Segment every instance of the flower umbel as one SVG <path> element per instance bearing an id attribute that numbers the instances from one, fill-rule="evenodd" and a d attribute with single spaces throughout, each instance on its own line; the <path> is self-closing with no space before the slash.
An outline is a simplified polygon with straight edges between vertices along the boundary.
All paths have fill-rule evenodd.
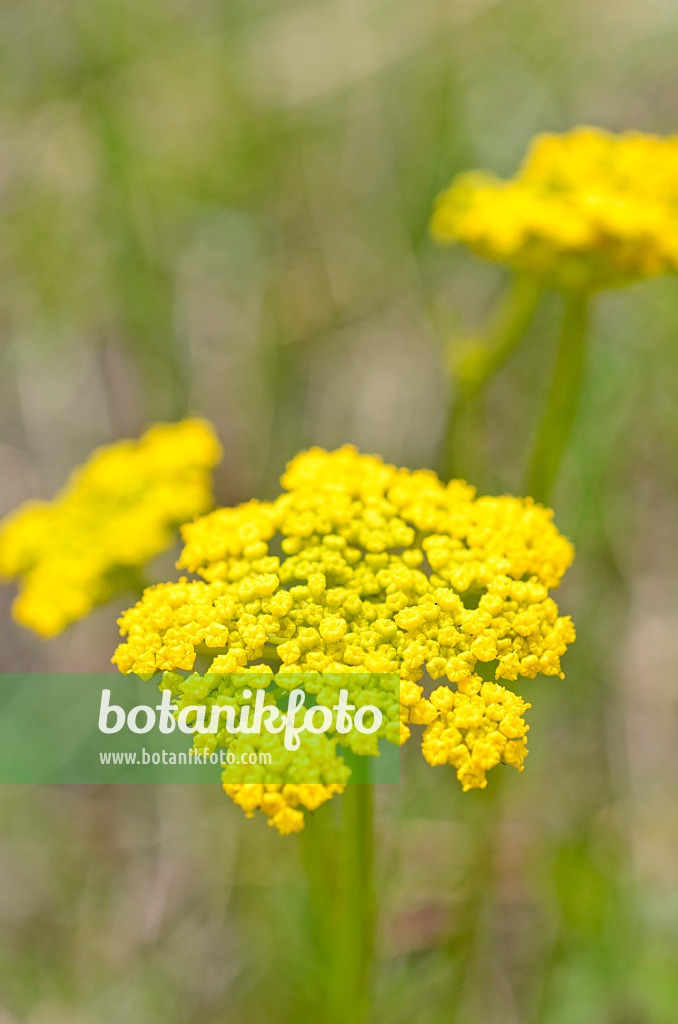
<path id="1" fill-rule="evenodd" d="M 442 243 L 463 242 L 487 259 L 508 263 L 516 269 L 537 275 L 560 287 L 596 289 L 678 269 L 678 136 L 663 137 L 632 132 L 615 135 L 597 128 L 581 127 L 561 135 L 545 134 L 536 137 L 517 176 L 504 181 L 483 170 L 460 174 L 438 198 L 431 225 L 433 236 Z"/>
<path id="2" fill-rule="evenodd" d="M 75 470 L 63 490 L 50 502 L 28 501 L 0 523 L 0 572 L 7 577 L 21 577 L 21 588 L 12 610 L 17 621 L 44 637 L 51 637 L 129 584 L 135 570 L 171 545 L 175 527 L 212 507 L 211 471 L 222 451 L 210 425 L 201 420 L 189 419 L 179 423 L 153 425 L 138 441 L 126 440 L 97 450 L 82 467 Z"/>
<path id="3" fill-rule="evenodd" d="M 178 717 L 182 712 L 192 717 L 204 709 L 205 721 L 211 721 L 216 710 L 219 721 L 215 732 L 195 732 L 193 742 L 196 754 L 213 754 L 217 748 L 227 750 L 232 759 L 221 773 L 224 790 L 251 816 L 259 808 L 282 834 L 298 831 L 304 826 L 303 807 L 311 812 L 344 788 L 352 772 L 338 748 L 359 755 L 379 756 L 379 737 L 398 745 L 400 736 L 400 713 L 398 676 L 392 673 L 386 675 L 346 672 L 301 674 L 284 670 L 275 674 L 269 665 L 259 663 L 235 674 L 212 671 L 202 674 L 195 672 L 186 677 L 178 672 L 164 672 L 159 687 L 170 691 Z M 323 733 L 312 733 L 304 730 L 305 704 L 291 714 L 293 731 L 298 730 L 299 747 L 293 750 L 277 721 L 275 730 L 248 731 L 258 697 L 263 697 L 262 709 L 285 708 L 286 699 L 294 689 L 311 697 L 317 707 L 328 709 L 328 723 Z M 379 708 L 383 722 L 367 734 L 353 727 L 339 729 L 337 707 L 341 690 L 346 692 L 347 704 L 355 709 L 367 706 Z M 257 756 L 253 765 L 247 755 L 266 755 L 265 763 Z M 245 731 L 240 731 L 240 715 L 246 716 Z M 234 728 L 227 724 L 230 715 Z M 211 664 L 219 666 L 218 657 Z"/>
<path id="4" fill-rule="evenodd" d="M 282 478 L 283 492 L 274 502 L 252 502 L 233 509 L 219 509 L 181 528 L 185 543 L 178 565 L 204 578 L 148 587 L 140 601 L 119 619 L 123 642 L 112 659 L 122 671 L 149 675 L 157 671 L 193 670 L 197 654 L 205 659 L 208 673 L 260 672 L 262 659 L 279 673 L 395 673 L 400 680 L 400 743 L 409 738 L 412 726 L 424 726 L 422 749 L 429 764 L 452 764 L 464 789 L 486 786 L 486 771 L 503 761 L 520 769 L 526 752 L 523 700 L 498 682 L 483 681 L 488 672 L 505 682 L 561 673 L 560 658 L 575 635 L 570 618 L 560 616 L 547 588 L 557 587 L 573 556 L 572 546 L 554 527 L 551 511 L 526 498 L 476 496 L 474 488 L 459 480 L 444 485 L 433 472 L 398 469 L 348 446 L 331 453 L 315 448 L 294 458 Z M 274 804 L 273 823 L 286 787 L 269 788 L 264 777 L 256 788 L 227 786 L 228 793 L 248 811 Z M 427 697 L 422 677 L 448 680 Z M 290 792 L 289 807 L 310 806 L 297 790 Z M 293 815 L 296 829 L 304 821 Z"/>

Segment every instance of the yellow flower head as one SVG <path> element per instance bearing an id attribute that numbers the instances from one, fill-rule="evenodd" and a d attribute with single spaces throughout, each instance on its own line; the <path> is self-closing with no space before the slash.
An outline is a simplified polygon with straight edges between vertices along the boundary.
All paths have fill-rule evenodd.
<path id="1" fill-rule="evenodd" d="M 7 577 L 21 577 L 21 588 L 12 610 L 17 621 L 44 637 L 51 637 L 129 584 L 134 570 L 171 545 L 176 526 L 211 508 L 211 470 L 221 456 L 221 448 L 209 424 L 191 418 L 179 423 L 154 425 L 137 441 L 127 440 L 96 450 L 84 465 L 73 472 L 63 490 L 50 502 L 27 502 L 0 523 L 0 572 Z"/>
<path id="2" fill-rule="evenodd" d="M 282 478 L 283 493 L 272 502 L 252 502 L 233 509 L 219 509 L 181 528 L 185 543 L 178 565 L 203 578 L 153 586 L 119 621 L 124 641 L 112 659 L 123 672 L 191 671 L 199 653 L 213 674 L 261 670 L 262 658 L 284 679 L 285 673 L 395 673 L 399 680 L 399 736 L 385 736 L 405 742 L 413 726 L 423 726 L 423 753 L 430 764 L 453 764 L 464 789 L 486 786 L 486 772 L 501 760 L 520 769 L 526 753 L 523 700 L 495 681 L 561 674 L 560 658 L 575 635 L 570 618 L 562 617 L 547 590 L 558 585 L 573 556 L 572 546 L 554 527 L 551 511 L 526 498 L 476 496 L 473 488 L 460 480 L 444 485 L 433 472 L 399 469 L 347 446 L 332 453 L 315 448 L 294 458 Z M 260 807 L 275 820 L 286 798 L 283 784 L 271 790 L 263 776 L 255 789 L 228 787 L 228 791 L 248 812 Z M 427 697 L 422 677 L 447 680 Z M 309 805 L 296 789 L 291 791 L 289 810 Z M 285 830 L 302 825 L 301 817 L 284 812 Z"/>
<path id="3" fill-rule="evenodd" d="M 269 823 L 282 834 L 299 831 L 304 825 L 304 809 L 312 811 L 344 789 L 352 772 L 337 747 L 357 755 L 379 756 L 378 740 L 382 738 L 398 745 L 400 739 L 399 720 L 400 714 L 398 678 L 393 673 L 385 676 L 342 672 L 297 674 L 287 671 L 274 673 L 270 665 L 262 664 L 250 666 L 235 674 L 221 671 L 222 656 L 213 657 L 209 672 L 187 675 L 166 671 L 161 678 L 160 689 L 170 691 L 178 716 L 184 711 L 194 724 L 196 712 L 204 709 L 205 721 L 211 721 L 216 710 L 218 716 L 232 714 L 234 724 L 244 712 L 247 716 L 246 729 L 258 695 L 263 693 L 265 710 L 287 692 L 299 687 L 315 698 L 315 704 L 326 709 L 329 723 L 326 733 L 299 732 L 299 749 L 289 749 L 281 732 L 232 732 L 221 716 L 216 731 L 194 732 L 193 743 L 196 753 L 212 755 L 218 748 L 228 751 L 229 761 L 222 773 L 223 788 L 251 818 L 257 808 L 268 816 Z M 337 709 L 339 693 L 344 688 L 347 692 L 347 704 L 355 709 L 369 705 L 381 709 L 382 723 L 376 731 L 366 734 L 353 727 L 339 733 Z M 293 715 L 295 727 L 302 729 L 305 707 Z"/>
<path id="4" fill-rule="evenodd" d="M 562 135 L 544 134 L 536 137 L 516 177 L 504 181 L 481 170 L 458 175 L 447 190 L 438 197 L 431 224 L 432 235 L 442 243 L 463 242 L 485 258 L 510 264 L 516 269 L 537 275 L 560 287 L 597 288 L 678 270 L 678 136 L 661 137 L 633 132 L 615 135 L 596 128 L 582 127 Z"/>

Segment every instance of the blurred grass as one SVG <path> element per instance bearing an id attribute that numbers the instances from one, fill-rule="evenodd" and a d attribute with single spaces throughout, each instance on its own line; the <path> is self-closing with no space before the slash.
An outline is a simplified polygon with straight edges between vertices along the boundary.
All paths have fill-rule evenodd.
<path id="1" fill-rule="evenodd" d="M 215 421 L 227 452 L 217 485 L 224 503 L 270 494 L 285 461 L 302 445 L 353 442 L 406 465 L 434 465 L 448 400 L 439 362 L 447 336 L 482 324 L 505 283 L 501 273 L 458 251 L 437 251 L 427 237 L 432 198 L 457 170 L 475 165 L 510 172 L 533 132 L 581 122 L 670 132 L 676 123 L 675 58 L 678 10 L 662 0 L 636 4 L 521 0 L 306 2 L 131 0 L 6 1 L 0 8 L 0 464 L 3 511 L 29 496 L 50 494 L 95 445 L 139 430 L 149 420 L 196 411 Z M 524 684 L 533 705 L 531 753 L 525 774 L 507 777 L 492 857 L 500 888 L 473 911 L 472 959 L 463 960 L 464 884 L 479 849 L 476 824 L 488 793 L 459 794 L 450 773 L 429 768 L 407 747 L 401 788 L 382 787 L 379 810 L 381 924 L 376 1021 L 508 1024 L 673 1024 L 678 997 L 678 704 L 676 700 L 678 285 L 662 279 L 599 300 L 582 406 L 554 502 L 558 525 L 577 542 L 578 556 L 559 598 L 578 626 L 579 640 L 566 659 L 566 680 Z M 4 790 L 0 795 L 0 1023 L 272 1022 L 306 1018 L 314 983 L 314 957 L 296 845 L 241 817 L 218 790 Z M 556 298 L 547 299 L 520 352 L 493 384 L 488 407 L 491 489 L 517 489 L 555 351 Z M 12 626 L 3 591 L 2 665 L 6 669 L 104 669 L 115 643 L 114 606 L 46 646 Z"/>

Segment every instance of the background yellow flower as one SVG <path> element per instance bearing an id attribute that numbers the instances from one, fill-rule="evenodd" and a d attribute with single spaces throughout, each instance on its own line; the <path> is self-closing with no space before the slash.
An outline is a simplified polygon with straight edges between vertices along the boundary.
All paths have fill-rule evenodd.
<path id="1" fill-rule="evenodd" d="M 678 270 L 678 136 L 661 136 L 630 132 L 617 135 L 595 128 L 583 127 L 561 135 L 545 134 L 535 138 L 517 175 L 505 181 L 480 170 L 460 174 L 438 198 L 430 227 L 435 238 L 444 243 L 463 242 L 487 259 L 508 263 L 516 269 L 568 288 L 597 288 Z"/>
<path id="2" fill-rule="evenodd" d="M 149 429 L 138 441 L 122 441 L 96 451 L 84 465 L 72 473 L 67 484 L 51 502 L 27 502 L 0 523 L 0 572 L 7 577 L 20 577 L 20 592 L 12 608 L 17 621 L 44 637 L 51 637 L 120 591 L 139 588 L 139 571 L 151 558 L 171 546 L 176 527 L 212 506 L 212 470 L 222 452 L 212 429 L 205 421 L 193 419 L 176 424 L 158 424 Z"/>

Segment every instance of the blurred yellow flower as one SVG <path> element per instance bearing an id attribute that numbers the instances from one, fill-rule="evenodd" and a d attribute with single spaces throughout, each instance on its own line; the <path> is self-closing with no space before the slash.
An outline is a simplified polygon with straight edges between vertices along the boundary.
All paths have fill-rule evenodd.
<path id="1" fill-rule="evenodd" d="M 481 170 L 460 174 L 438 198 L 431 223 L 432 235 L 442 243 L 462 242 L 487 259 L 504 262 L 561 287 L 590 289 L 613 285 L 678 269 L 678 136 L 663 137 L 632 132 L 615 135 L 597 128 L 581 127 L 561 135 L 549 134 L 537 135 L 517 176 L 505 181 Z"/>
<path id="2" fill-rule="evenodd" d="M 175 527 L 212 507 L 211 471 L 222 451 L 210 425 L 201 420 L 189 419 L 179 423 L 154 425 L 138 441 L 126 440 L 96 450 L 85 464 L 73 472 L 63 490 L 50 502 L 29 501 L 0 522 L 0 573 L 7 577 L 21 577 L 21 588 L 12 610 L 17 621 L 44 637 L 52 637 L 131 582 L 133 572 L 171 545 Z"/>
<path id="3" fill-rule="evenodd" d="M 499 683 L 483 681 L 480 671 L 505 681 L 561 674 L 560 658 L 575 635 L 570 618 L 560 616 L 547 588 L 556 587 L 573 558 L 572 546 L 553 525 L 551 512 L 526 497 L 476 497 L 474 488 L 459 480 L 444 485 L 432 471 L 399 469 L 347 446 L 331 453 L 315 448 L 294 458 L 282 478 L 283 493 L 272 502 L 252 502 L 233 509 L 221 508 L 181 528 L 185 543 L 178 565 L 204 578 L 152 586 L 118 621 L 125 640 L 112 659 L 123 672 L 192 671 L 197 653 L 211 660 L 210 673 L 235 673 L 254 668 L 264 658 L 280 673 L 395 673 L 400 680 L 400 743 L 408 739 L 412 726 L 424 726 L 423 753 L 430 764 L 452 763 L 464 789 L 486 786 L 486 772 L 501 760 L 520 769 L 526 753 L 523 701 Z M 256 789 L 226 787 L 241 806 L 279 813 L 286 787 L 269 788 L 264 772 Z M 434 680 L 445 678 L 454 688 L 442 685 L 427 697 L 420 681 L 425 672 Z M 296 789 L 290 792 L 289 807 L 310 806 Z"/>

